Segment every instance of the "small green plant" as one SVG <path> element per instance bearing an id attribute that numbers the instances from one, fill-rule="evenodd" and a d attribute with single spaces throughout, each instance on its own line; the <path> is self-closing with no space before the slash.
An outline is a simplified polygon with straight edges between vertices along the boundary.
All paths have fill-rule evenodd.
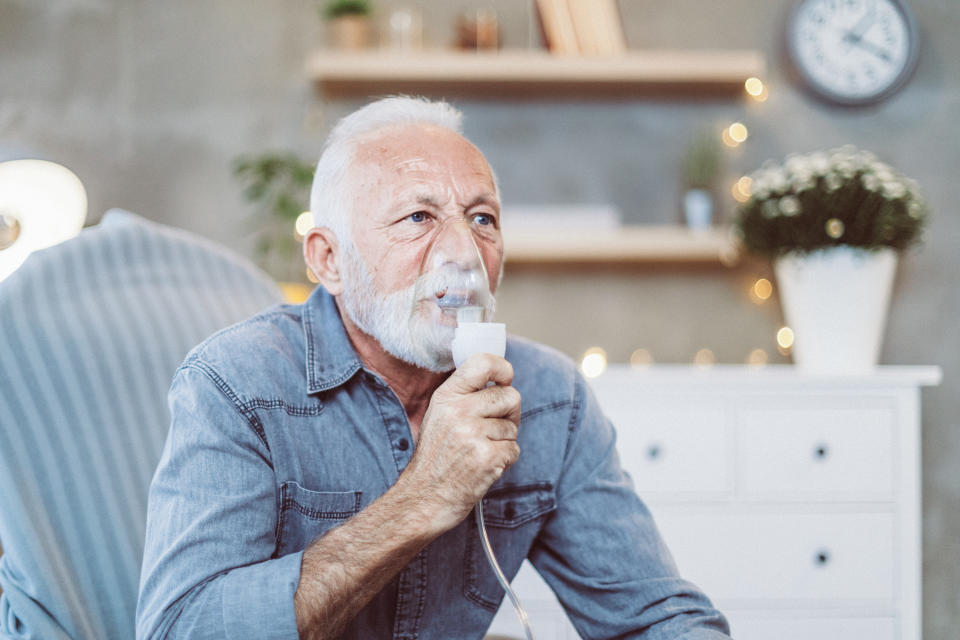
<path id="1" fill-rule="evenodd" d="M 372 8 L 369 0 L 332 0 L 327 2 L 322 11 L 323 17 L 330 20 L 350 15 L 359 16 L 369 16 L 372 12 Z"/>
<path id="2" fill-rule="evenodd" d="M 867 151 L 861 151 L 849 145 L 836 149 L 805 154 L 791 154 L 780 164 L 769 161 L 750 176 L 750 198 L 738 208 L 735 228 L 747 251 L 774 258 L 790 252 L 808 252 L 839 245 L 846 245 L 872 250 L 888 247 L 899 250 L 918 244 L 929 215 L 928 207 L 915 180 L 905 177 Z"/>
<path id="3" fill-rule="evenodd" d="M 683 163 L 685 186 L 689 189 L 696 188 L 709 190 L 713 187 L 720 169 L 721 159 L 721 151 L 717 136 L 711 131 L 702 131 L 693 137 L 686 150 Z"/>
<path id="4" fill-rule="evenodd" d="M 258 207 L 253 222 L 257 236 L 256 257 L 261 267 L 277 279 L 300 282 L 305 281 L 305 267 L 303 263 L 300 244 L 295 236 L 294 227 L 296 220 L 309 206 L 309 197 L 314 171 L 313 165 L 288 152 L 271 152 L 258 155 L 241 157 L 233 162 L 233 173 L 244 185 L 243 193 L 246 200 Z"/>

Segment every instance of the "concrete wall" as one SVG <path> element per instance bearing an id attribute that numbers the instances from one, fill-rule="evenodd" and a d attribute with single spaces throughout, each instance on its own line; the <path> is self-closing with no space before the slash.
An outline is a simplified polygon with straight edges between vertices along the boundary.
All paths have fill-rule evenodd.
<path id="1" fill-rule="evenodd" d="M 924 542 L 925 636 L 932 639 L 955 637 L 960 618 L 960 508 L 960 425 L 956 415 L 960 368 L 959 293 L 955 273 L 960 266 L 957 170 L 960 165 L 960 6 L 956 0 L 912 0 L 924 42 L 916 75 L 904 90 L 876 108 L 843 111 L 811 100 L 789 81 L 781 51 L 783 22 L 790 0 L 621 0 L 628 38 L 631 47 L 759 48 L 768 54 L 770 101 L 760 104 L 737 100 L 461 100 L 468 135 L 485 151 L 500 176 L 505 202 L 614 202 L 635 224 L 678 221 L 678 159 L 690 133 L 705 124 L 743 120 L 752 132 L 747 144 L 727 155 L 729 180 L 773 157 L 848 143 L 870 149 L 924 184 L 935 214 L 925 247 L 901 260 L 882 362 L 941 365 L 945 384 L 924 392 Z M 158 221 L 189 228 L 249 254 L 256 222 L 229 170 L 231 160 L 243 153 L 285 148 L 314 158 L 331 123 L 359 103 L 321 100 L 302 72 L 306 53 L 323 42 L 324 32 L 312 0 L 193 0 L 0 0 L 0 158 L 43 157 L 71 166 L 88 186 L 92 222 L 109 206 L 126 207 Z M 741 362 L 754 346 L 775 353 L 773 336 L 782 319 L 776 300 L 759 307 L 748 301 L 747 288 L 756 276 L 770 274 L 766 264 L 730 268 L 513 269 L 500 294 L 501 316 L 515 332 L 548 342 L 575 356 L 591 345 L 605 346 L 613 361 L 625 361 L 634 348 L 647 347 L 659 362 L 688 362 L 699 347 L 713 348 L 720 362 Z M 506 45 L 523 47 L 536 38 L 528 2 L 493 1 L 502 19 Z M 426 36 L 434 42 L 449 43 L 457 10 L 477 3 L 420 0 L 427 16 Z"/>

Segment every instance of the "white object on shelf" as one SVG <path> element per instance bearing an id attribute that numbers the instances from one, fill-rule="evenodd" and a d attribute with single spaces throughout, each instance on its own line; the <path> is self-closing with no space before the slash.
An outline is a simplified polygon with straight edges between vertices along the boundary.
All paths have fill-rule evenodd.
<path id="1" fill-rule="evenodd" d="M 735 261 L 736 246 L 727 230 L 720 228 L 705 230 L 692 230 L 680 225 L 635 225 L 606 230 L 562 229 L 540 230 L 506 229 L 504 233 L 505 257 L 508 262 L 521 263 L 552 263 L 575 262 L 606 263 L 632 263 L 672 261 L 681 262 L 719 262 Z"/>
<path id="2" fill-rule="evenodd" d="M 882 366 L 861 375 L 814 375 L 783 364 L 759 368 L 719 364 L 705 369 L 678 365 L 655 365 L 639 369 L 614 364 L 590 382 L 600 403 L 617 428 L 620 459 L 653 514 L 683 576 L 698 585 L 728 617 L 737 640 L 840 638 L 847 640 L 913 640 L 921 637 L 920 387 L 938 385 L 943 375 L 938 367 Z M 513 582 L 536 624 L 555 624 L 554 638 L 579 638 L 551 591 L 527 562 Z M 500 610 L 490 631 L 509 634 L 516 630 L 510 609 Z"/>
<path id="3" fill-rule="evenodd" d="M 503 233 L 514 231 L 529 231 L 550 232 L 557 229 L 596 231 L 618 229 L 621 225 L 621 211 L 613 204 L 568 204 L 560 205 L 538 204 L 510 204 L 504 206 L 501 217 Z"/>
<path id="4" fill-rule="evenodd" d="M 688 228 L 695 230 L 703 230 L 708 229 L 712 226 L 713 220 L 713 200 L 710 192 L 704 189 L 696 188 L 694 189 L 689 189 L 685 192 L 683 201 L 684 215 L 684 221 Z"/>

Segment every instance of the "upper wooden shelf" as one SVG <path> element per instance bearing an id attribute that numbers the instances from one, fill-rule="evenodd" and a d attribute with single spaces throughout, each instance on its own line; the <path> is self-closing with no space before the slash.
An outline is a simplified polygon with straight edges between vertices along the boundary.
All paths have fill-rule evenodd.
<path id="1" fill-rule="evenodd" d="M 640 225 L 588 232 L 582 230 L 562 231 L 504 230 L 505 261 L 515 264 L 550 264 L 573 263 L 611 264 L 642 263 L 719 263 L 731 265 L 738 261 L 737 245 L 726 228 L 716 227 L 705 230 L 692 230 L 682 226 L 664 225 Z"/>
<path id="2" fill-rule="evenodd" d="M 383 50 L 344 52 L 322 50 L 315 53 L 308 60 L 307 69 L 311 78 L 327 92 L 335 94 L 359 94 L 392 90 L 416 90 L 467 91 L 474 93 L 510 91 L 518 93 L 547 93 L 566 90 L 632 93 L 648 91 L 679 90 L 742 92 L 744 80 L 752 76 L 762 76 L 765 72 L 765 61 L 761 52 L 752 50 L 636 50 L 621 56 L 593 57 L 559 56 L 536 50 L 505 50 L 489 53 L 440 50 L 406 53 Z"/>

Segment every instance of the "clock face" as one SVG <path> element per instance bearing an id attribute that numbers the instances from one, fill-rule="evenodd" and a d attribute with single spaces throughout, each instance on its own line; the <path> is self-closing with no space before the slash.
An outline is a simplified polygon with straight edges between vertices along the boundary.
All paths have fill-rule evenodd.
<path id="1" fill-rule="evenodd" d="M 838 103 L 851 105 L 868 104 L 888 95 L 901 86 L 912 72 L 916 57 L 916 31 L 912 16 L 898 0 L 801 0 L 794 9 L 787 25 L 788 50 L 797 69 L 812 90 L 821 96 Z"/>

